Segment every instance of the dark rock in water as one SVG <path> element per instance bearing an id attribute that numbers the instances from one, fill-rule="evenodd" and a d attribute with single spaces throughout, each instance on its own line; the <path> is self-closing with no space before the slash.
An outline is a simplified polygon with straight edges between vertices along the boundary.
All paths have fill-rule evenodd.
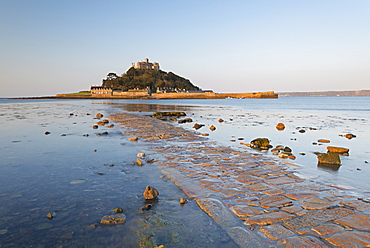
<path id="1" fill-rule="evenodd" d="M 116 213 L 122 213 L 123 211 L 123 209 L 121 208 L 116 208 L 112 210 Z"/>
<path id="2" fill-rule="evenodd" d="M 158 197 L 159 193 L 156 189 L 150 186 L 146 186 L 146 188 L 143 194 L 145 199 L 150 200 L 156 199 Z"/>
<path id="3" fill-rule="evenodd" d="M 341 161 L 338 153 L 333 152 L 331 153 L 318 153 L 317 156 L 319 165 L 320 164 L 326 164 L 337 165 L 341 165 Z"/>
<path id="4" fill-rule="evenodd" d="M 103 117 L 103 114 L 99 113 L 96 115 L 96 118 L 100 118 L 99 119 Z"/>
<path id="5" fill-rule="evenodd" d="M 271 147 L 269 139 L 265 138 L 259 138 L 255 139 L 250 142 L 251 148 L 257 149 L 261 149 L 266 150 L 270 148 L 272 148 L 272 145 Z"/>
<path id="6" fill-rule="evenodd" d="M 180 198 L 179 200 L 180 204 L 184 204 L 188 202 L 188 200 L 184 198 Z"/>
<path id="7" fill-rule="evenodd" d="M 105 127 L 110 128 L 114 127 L 114 124 L 112 124 L 108 125 Z"/>
<path id="8" fill-rule="evenodd" d="M 356 137 L 356 135 L 349 133 L 347 134 L 345 134 L 345 136 L 347 139 L 351 139 Z"/>
<path id="9" fill-rule="evenodd" d="M 101 121 L 102 123 L 107 124 L 109 123 L 109 120 L 105 119 Z"/>
<path id="10" fill-rule="evenodd" d="M 130 141 L 138 141 L 138 137 L 133 137 L 131 138 L 127 139 Z"/>
<path id="11" fill-rule="evenodd" d="M 318 139 L 317 143 L 318 142 L 323 143 L 330 143 L 330 140 L 324 139 Z"/>
<path id="12" fill-rule="evenodd" d="M 100 223 L 106 225 L 110 225 L 121 224 L 125 222 L 126 218 L 126 216 L 122 213 L 120 213 L 113 216 L 103 216 L 101 219 Z"/>
<path id="13" fill-rule="evenodd" d="M 182 116 L 186 116 L 186 113 L 184 112 L 156 112 L 152 114 L 153 117 L 162 116 L 173 116 L 177 117 Z"/>
<path id="14" fill-rule="evenodd" d="M 276 125 L 276 129 L 280 131 L 284 130 L 285 129 L 285 125 L 283 123 L 279 123 Z"/>
<path id="15" fill-rule="evenodd" d="M 349 148 L 338 147 L 328 146 L 327 148 L 327 152 L 329 153 L 333 153 L 333 152 L 341 154 L 348 154 L 349 152 Z"/>
<path id="16" fill-rule="evenodd" d="M 48 135 L 51 133 L 48 131 L 47 131 L 43 134 Z"/>
<path id="17" fill-rule="evenodd" d="M 194 128 L 197 130 L 206 125 L 202 124 L 195 123 L 193 127 Z"/>
<path id="18" fill-rule="evenodd" d="M 89 136 L 89 134 L 85 134 L 82 136 L 87 137 Z"/>
<path id="19" fill-rule="evenodd" d="M 152 206 L 151 204 L 146 204 L 145 206 L 140 208 L 142 210 L 149 210 L 153 207 Z"/>
<path id="20" fill-rule="evenodd" d="M 94 129 L 98 129 L 98 125 L 93 125 L 92 128 Z"/>
<path id="21" fill-rule="evenodd" d="M 192 122 L 194 121 L 190 118 L 187 118 L 179 120 L 178 121 L 179 124 L 190 122 Z"/>
<path id="22" fill-rule="evenodd" d="M 211 125 L 209 129 L 212 131 L 215 131 L 216 129 L 217 128 L 213 125 Z"/>
<path id="23" fill-rule="evenodd" d="M 103 135 L 108 135 L 108 132 L 106 131 L 101 134 Z"/>
<path id="24" fill-rule="evenodd" d="M 292 152 L 292 149 L 290 147 L 286 146 L 286 148 L 285 146 L 283 150 L 286 152 Z"/>
<path id="25" fill-rule="evenodd" d="M 47 218 L 52 219 L 53 219 L 54 215 L 53 213 L 49 212 L 46 216 Z"/>
<path id="26" fill-rule="evenodd" d="M 66 136 L 66 134 L 62 134 L 61 136 Z"/>
<path id="27" fill-rule="evenodd" d="M 303 129 L 301 129 L 297 132 L 301 133 L 305 133 L 306 131 Z"/>
<path id="28" fill-rule="evenodd" d="M 221 122 L 225 122 L 224 121 L 221 117 L 218 121 L 221 123 Z"/>

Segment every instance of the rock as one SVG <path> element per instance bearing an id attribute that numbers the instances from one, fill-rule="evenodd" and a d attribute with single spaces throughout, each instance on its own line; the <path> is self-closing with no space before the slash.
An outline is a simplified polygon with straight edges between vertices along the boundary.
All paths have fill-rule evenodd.
<path id="1" fill-rule="evenodd" d="M 114 127 L 114 124 L 112 124 L 108 125 L 105 127 L 110 128 Z"/>
<path id="2" fill-rule="evenodd" d="M 283 123 L 279 123 L 276 125 L 276 129 L 280 131 L 284 130 L 285 129 L 285 125 Z"/>
<path id="3" fill-rule="evenodd" d="M 255 149 L 261 149 L 266 150 L 273 147 L 270 145 L 270 141 L 266 138 L 259 138 L 252 140 L 250 143 L 251 147 Z"/>
<path id="4" fill-rule="evenodd" d="M 301 133 L 305 133 L 306 131 L 303 129 L 301 129 L 297 132 Z"/>
<path id="5" fill-rule="evenodd" d="M 144 165 L 144 164 L 141 160 L 137 158 L 136 161 L 136 163 L 140 166 Z"/>
<path id="6" fill-rule="evenodd" d="M 348 138 L 346 139 L 351 139 L 356 137 L 356 135 L 349 133 L 347 134 L 344 135 L 344 137 Z"/>
<path id="7" fill-rule="evenodd" d="M 188 202 L 188 200 L 184 198 L 180 198 L 179 200 L 180 204 L 184 204 Z"/>
<path id="8" fill-rule="evenodd" d="M 100 125 L 102 126 L 106 124 L 105 123 L 101 121 L 100 121 L 95 124 Z"/>
<path id="9" fill-rule="evenodd" d="M 193 122 L 194 121 L 190 118 L 186 118 L 184 119 L 178 120 L 178 123 L 181 124 L 189 122 Z"/>
<path id="10" fill-rule="evenodd" d="M 221 122 L 225 122 L 224 121 L 221 117 L 218 121 L 221 123 Z"/>
<path id="11" fill-rule="evenodd" d="M 285 151 L 283 152 L 292 152 L 292 149 L 290 147 L 286 146 L 286 148 L 285 146 L 283 150 Z"/>
<path id="12" fill-rule="evenodd" d="M 195 123 L 193 127 L 194 128 L 197 130 L 206 125 L 202 124 Z"/>
<path id="13" fill-rule="evenodd" d="M 62 134 L 61 136 L 68 136 L 66 134 Z"/>
<path id="14" fill-rule="evenodd" d="M 325 143 L 330 143 L 330 140 L 324 139 L 320 139 L 316 142 Z"/>
<path id="15" fill-rule="evenodd" d="M 151 204 L 146 204 L 145 206 L 140 208 L 140 210 L 149 210 L 153 207 L 152 206 Z"/>
<path id="16" fill-rule="evenodd" d="M 133 137 L 131 138 L 127 139 L 130 141 L 138 141 L 138 137 Z"/>
<path id="17" fill-rule="evenodd" d="M 49 212 L 46 216 L 47 218 L 52 219 L 53 219 L 54 215 L 53 213 Z"/>
<path id="18" fill-rule="evenodd" d="M 200 135 L 205 136 L 209 136 L 209 134 L 207 133 L 203 133 Z"/>
<path id="19" fill-rule="evenodd" d="M 100 122 L 103 122 L 104 124 L 108 124 L 109 122 L 109 120 L 105 119 Z"/>
<path id="20" fill-rule="evenodd" d="M 94 129 L 98 129 L 98 125 L 93 125 L 92 128 Z"/>
<path id="21" fill-rule="evenodd" d="M 112 210 L 116 213 L 123 213 L 123 209 L 121 208 L 116 208 Z"/>
<path id="22" fill-rule="evenodd" d="M 137 157 L 140 158 L 144 158 L 145 157 L 145 153 L 141 152 L 137 154 Z"/>
<path id="23" fill-rule="evenodd" d="M 337 147 L 332 146 L 328 146 L 327 148 L 327 152 L 329 153 L 333 153 L 333 152 L 341 154 L 349 153 L 349 148 Z"/>
<path id="24" fill-rule="evenodd" d="M 43 134 L 48 135 L 51 133 L 48 131 L 47 131 Z"/>
<path id="25" fill-rule="evenodd" d="M 215 131 L 216 129 L 217 128 L 213 125 L 211 125 L 209 129 L 212 131 Z"/>
<path id="26" fill-rule="evenodd" d="M 103 117 L 103 114 L 99 113 L 97 115 L 96 113 L 96 118 L 100 118 L 99 119 Z"/>
<path id="27" fill-rule="evenodd" d="M 156 112 L 152 114 L 153 117 L 162 116 L 175 116 L 177 117 L 182 116 L 186 116 L 186 113 L 184 112 Z"/>
<path id="28" fill-rule="evenodd" d="M 143 194 L 145 199 L 148 200 L 152 200 L 157 198 L 159 194 L 159 192 L 154 188 L 150 186 L 146 186 L 146 188 Z"/>
<path id="29" fill-rule="evenodd" d="M 89 134 L 85 134 L 82 136 L 87 137 L 89 136 Z"/>
<path id="30" fill-rule="evenodd" d="M 318 162 L 320 164 L 328 164 L 337 165 L 341 165 L 341 161 L 338 153 L 331 152 L 333 153 L 321 153 L 317 154 Z"/>
<path id="31" fill-rule="evenodd" d="M 122 213 L 120 213 L 113 216 L 103 216 L 101 219 L 100 223 L 106 225 L 110 225 L 121 224 L 125 222 L 126 218 L 126 216 Z"/>
<path id="32" fill-rule="evenodd" d="M 279 158 L 285 159 L 289 157 L 290 156 L 284 153 L 280 153 L 279 156 Z"/>

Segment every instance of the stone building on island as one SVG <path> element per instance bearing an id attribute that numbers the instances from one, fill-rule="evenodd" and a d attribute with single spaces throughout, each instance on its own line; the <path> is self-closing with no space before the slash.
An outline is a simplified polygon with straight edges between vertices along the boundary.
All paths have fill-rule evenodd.
<path id="1" fill-rule="evenodd" d="M 149 59 L 147 58 L 145 59 L 141 62 L 137 62 L 135 66 L 135 63 L 132 64 L 132 67 L 136 69 L 153 70 L 159 70 L 160 68 L 159 63 L 155 62 L 153 63 L 149 62 Z"/>

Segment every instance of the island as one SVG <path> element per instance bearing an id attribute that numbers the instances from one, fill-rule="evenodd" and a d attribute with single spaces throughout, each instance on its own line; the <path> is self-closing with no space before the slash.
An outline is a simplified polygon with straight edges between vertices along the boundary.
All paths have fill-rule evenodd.
<path id="1" fill-rule="evenodd" d="M 161 70 L 158 62 L 151 63 L 148 58 L 140 62 L 134 63 L 125 73 L 120 76 L 113 72 L 108 73 L 106 78 L 102 80 L 102 85 L 92 85 L 89 91 L 82 91 L 78 93 L 66 94 L 58 94 L 54 97 L 61 98 L 90 98 L 105 99 L 109 98 L 126 99 L 209 99 L 242 98 L 278 98 L 278 94 L 273 91 L 248 93 L 216 93 L 211 90 L 203 90 L 199 87 L 192 84 L 189 80 L 178 75 L 172 72 L 166 72 Z"/>

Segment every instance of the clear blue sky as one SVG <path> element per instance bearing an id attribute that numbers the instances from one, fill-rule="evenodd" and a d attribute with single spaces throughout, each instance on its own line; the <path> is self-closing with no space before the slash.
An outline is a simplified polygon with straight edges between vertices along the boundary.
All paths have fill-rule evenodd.
<path id="1" fill-rule="evenodd" d="M 279 92 L 294 91 L 349 90 L 370 89 L 370 0 L 311 0 L 307 1 L 289 0 L 202 0 L 172 1 L 74 0 L 55 1 L 51 0 L 0 0 L 0 97 L 50 95 L 89 89 L 91 85 L 99 85 L 109 72 L 121 74 L 127 71 L 132 63 L 148 58 L 152 61 L 159 62 L 163 71 L 171 71 L 190 80 L 194 84 L 204 89 L 212 89 L 217 92 L 249 92 L 273 90 Z"/>

